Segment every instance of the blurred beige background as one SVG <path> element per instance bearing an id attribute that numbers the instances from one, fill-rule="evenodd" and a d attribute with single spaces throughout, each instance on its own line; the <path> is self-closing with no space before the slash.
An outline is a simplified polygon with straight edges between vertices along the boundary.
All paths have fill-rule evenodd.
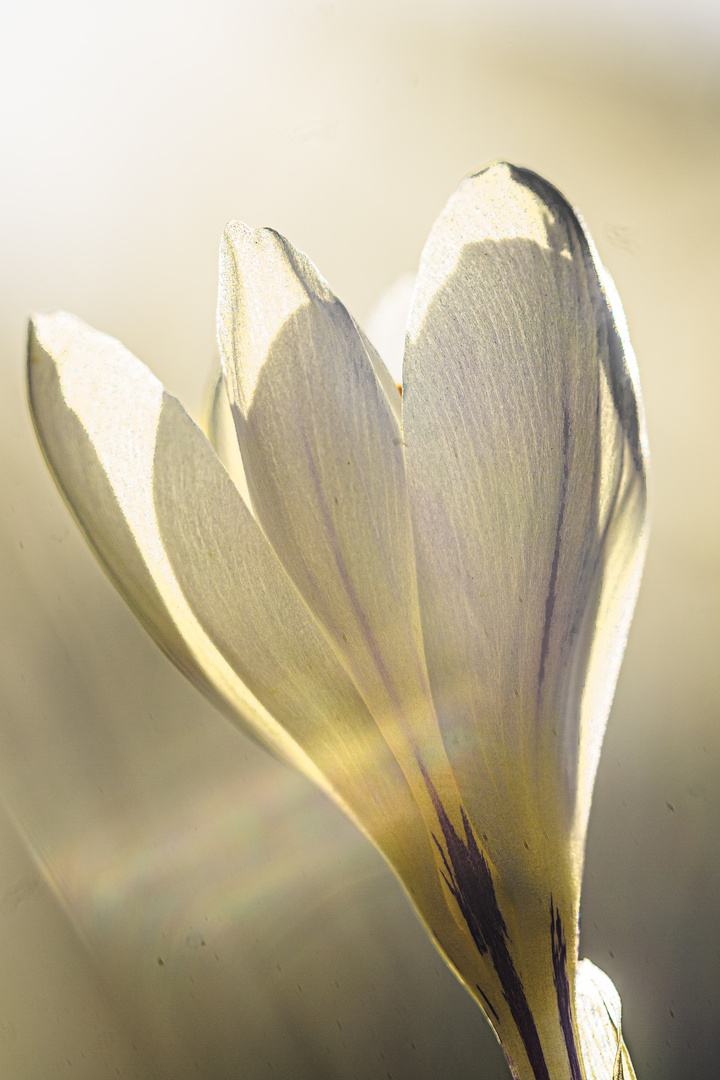
<path id="1" fill-rule="evenodd" d="M 11 1080 L 202 1077 L 206 1080 L 491 1080 L 509 1075 L 488 1027 L 432 948 L 379 855 L 307 784 L 257 750 L 206 705 L 146 639 L 85 548 L 43 465 L 26 412 L 22 372 L 25 317 L 30 310 L 64 307 L 124 340 L 197 415 L 214 360 L 217 239 L 231 216 L 276 227 L 305 249 L 361 320 L 380 291 L 415 263 L 434 217 L 463 175 L 502 155 L 544 173 L 582 209 L 623 297 L 642 372 L 653 459 L 654 524 L 647 570 L 599 773 L 590 834 L 583 907 L 583 950 L 612 976 L 623 996 L 625 1030 L 640 1080 L 708 1080 L 720 1056 L 720 836 L 718 395 L 720 202 L 720 15 L 710 3 L 493 4 L 421 2 L 171 3 L 5 2 L 0 17 L 1 196 L 0 409 L 2 648 L 0 652 L 0 1075 Z"/>

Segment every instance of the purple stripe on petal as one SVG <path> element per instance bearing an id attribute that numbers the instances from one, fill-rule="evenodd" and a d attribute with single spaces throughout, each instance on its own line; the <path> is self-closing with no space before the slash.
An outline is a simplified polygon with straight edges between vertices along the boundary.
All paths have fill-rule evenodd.
<path id="1" fill-rule="evenodd" d="M 558 1005 L 559 1016 L 568 1055 L 572 1080 L 583 1080 L 575 1039 L 572 1018 L 570 988 L 567 973 L 567 946 L 559 910 L 555 908 L 551 897 L 550 908 L 551 942 L 553 965 L 553 975 Z"/>

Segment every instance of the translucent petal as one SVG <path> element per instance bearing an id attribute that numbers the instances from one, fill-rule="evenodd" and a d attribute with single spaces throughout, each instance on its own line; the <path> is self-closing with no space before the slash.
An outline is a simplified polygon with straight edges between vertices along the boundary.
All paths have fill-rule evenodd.
<path id="1" fill-rule="evenodd" d="M 564 877 L 535 879 L 537 866 L 548 867 L 547 846 L 539 848 L 543 825 L 534 814 L 531 855 L 526 852 L 509 895 L 504 875 L 493 870 L 495 853 L 504 859 L 503 836 L 496 833 L 490 855 L 485 848 L 486 831 L 498 823 L 477 810 L 487 793 L 464 806 L 448 763 L 428 689 L 420 629 L 413 547 L 400 434 L 376 360 L 346 312 L 308 261 L 276 234 L 230 227 L 221 261 L 220 342 L 253 508 L 280 558 L 341 657 L 402 768 L 435 845 L 435 872 L 446 888 L 443 906 L 423 915 L 446 954 L 489 1013 L 515 1063 L 527 1055 L 540 1070 L 542 1057 L 554 1066 L 554 1080 L 568 1080 L 566 1040 L 560 1026 L 552 965 L 550 893 L 563 902 Z M 502 806 L 503 815 L 512 822 L 515 796 L 523 802 L 522 772 L 514 781 L 519 789 Z M 563 923 L 575 944 L 575 913 L 564 904 Z M 574 949 L 567 964 L 563 955 L 563 976 L 573 980 Z"/>
<path id="2" fill-rule="evenodd" d="M 468 932 L 449 911 L 444 885 L 436 867 L 437 852 L 411 789 L 361 696 L 276 556 L 245 502 L 202 432 L 148 370 L 118 342 L 63 313 L 35 317 L 31 326 L 29 354 L 30 401 L 40 441 L 55 477 L 88 540 L 120 591 L 164 651 L 199 688 L 262 742 L 304 772 L 328 793 L 376 844 L 398 874 L 424 921 L 451 956 L 468 957 Z M 472 977 L 477 977 L 478 959 L 469 954 Z"/>
<path id="3" fill-rule="evenodd" d="M 590 1080 L 631 1075 L 612 993 L 582 966 L 575 1003 L 579 894 L 587 814 L 602 736 L 637 588 L 644 543 L 645 445 L 633 357 L 613 290 L 575 213 L 553 188 L 528 171 L 498 164 L 465 182 L 443 212 L 426 246 L 410 315 L 404 375 L 404 406 L 380 357 L 306 257 L 272 231 L 229 225 L 221 253 L 219 328 L 225 386 L 217 385 L 205 419 L 217 452 L 152 375 L 118 343 L 64 314 L 35 319 L 30 342 L 30 394 L 38 433 L 59 484 L 110 575 L 169 656 L 204 690 L 259 738 L 319 784 L 370 836 L 394 866 L 435 940 L 490 1017 L 519 1078 L 581 1080 L 583 1059 Z M 587 1027 L 579 1045 L 576 1018 Z"/>
<path id="4" fill-rule="evenodd" d="M 443 781 L 444 756 L 427 683 L 419 618 L 413 551 L 398 415 L 399 393 L 378 356 L 307 258 L 274 232 L 230 224 L 222 248 L 219 326 L 221 351 L 254 511 L 282 562 L 348 670 L 430 818 L 437 823 L 417 762 L 419 748 L 437 760 L 425 759 Z"/>
<path id="5" fill-rule="evenodd" d="M 115 340 L 94 330 L 72 315 L 60 312 L 35 316 L 29 324 L 28 374 L 30 406 L 38 437 L 50 468 L 75 517 L 113 582 L 164 651 L 190 679 L 211 697 L 227 706 L 227 700 L 215 690 L 211 658 L 205 666 L 184 634 L 183 606 L 157 535 L 152 502 L 152 474 L 156 429 L 163 402 L 163 388 L 156 378 Z M 243 701 L 243 690 L 237 687 L 238 702 Z M 174 599 L 178 610 L 170 610 Z"/>
<path id="6" fill-rule="evenodd" d="M 621 1031 L 621 1001 L 615 986 L 606 974 L 586 959 L 578 963 L 575 990 L 575 1004 L 585 1076 L 585 1080 L 637 1080 Z"/>
<path id="7" fill-rule="evenodd" d="M 404 372 L 403 421 L 427 664 L 443 737 L 466 807 L 488 835 L 487 846 L 513 896 L 542 910 L 550 887 L 571 929 L 579 896 L 585 828 L 598 753 L 638 585 L 645 511 L 644 438 L 631 356 L 620 320 L 613 317 L 586 235 L 575 213 L 554 188 L 530 172 L 499 163 L 465 181 L 440 215 L 423 254 L 410 320 Z M 531 880 L 539 890 L 534 901 L 527 892 Z"/>
<path id="8" fill-rule="evenodd" d="M 218 464 L 213 451 L 174 400 L 166 406 L 167 422 L 187 431 L 188 454 L 169 454 L 160 440 L 155 458 L 155 504 L 159 531 L 178 580 L 195 614 L 234 671 L 247 683 L 328 780 L 344 805 L 400 871 L 417 873 L 418 864 L 432 862 L 428 839 L 406 782 L 366 706 L 230 481 Z"/>
<path id="9" fill-rule="evenodd" d="M 31 327 L 29 373 L 32 410 L 43 449 L 60 486 L 87 537 L 112 579 L 165 652 L 205 693 L 244 721 L 252 733 L 333 795 L 363 827 L 403 869 L 406 857 L 433 862 L 428 841 L 403 776 L 359 696 L 204 436 L 152 374 L 118 342 L 67 314 L 37 316 Z"/>

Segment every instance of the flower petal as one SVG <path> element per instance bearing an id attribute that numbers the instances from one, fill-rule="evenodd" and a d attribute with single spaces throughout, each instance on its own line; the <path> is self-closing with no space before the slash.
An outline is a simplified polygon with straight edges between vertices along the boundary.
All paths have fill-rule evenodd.
<path id="1" fill-rule="evenodd" d="M 417 813 L 401 773 L 362 702 L 205 437 L 153 375 L 118 342 L 65 313 L 35 317 L 31 325 L 29 371 L 31 405 L 40 440 L 59 485 L 87 537 L 113 581 L 160 646 L 202 691 L 245 723 L 253 735 L 300 768 L 340 802 L 351 796 L 351 817 L 360 805 L 366 832 L 380 821 L 381 841 L 394 823 L 405 836 Z"/>
<path id="2" fill-rule="evenodd" d="M 633 360 L 618 318 L 611 309 L 582 226 L 562 195 L 535 174 L 499 163 L 466 180 L 439 217 L 423 254 L 410 320 L 404 372 L 403 420 L 427 664 L 446 748 L 471 818 L 487 831 L 489 853 L 500 866 L 511 896 L 528 898 L 528 880 L 537 881 L 536 908 L 542 910 L 551 881 L 567 932 L 573 936 L 587 815 L 600 744 L 638 585 L 645 511 L 644 439 Z"/>
<path id="3" fill-rule="evenodd" d="M 226 230 L 221 256 L 219 338 L 253 509 L 278 555 L 346 667 L 431 819 L 438 824 L 416 759 L 421 745 L 438 754 L 441 773 L 444 757 L 427 684 L 417 598 L 412 539 L 399 424 L 399 393 L 376 353 L 307 258 L 276 233 L 231 223 Z"/>
<path id="4" fill-rule="evenodd" d="M 415 898 L 421 916 L 478 1001 L 496 1000 L 491 1009 L 498 1030 L 514 1028 L 494 961 L 467 905 L 477 899 L 494 928 L 503 884 L 493 880 L 491 861 L 475 855 L 477 840 L 470 829 L 444 749 L 428 685 L 420 626 L 412 535 L 405 479 L 402 442 L 396 415 L 400 398 L 374 351 L 307 259 L 274 233 L 230 225 L 222 252 L 219 327 L 221 349 L 254 512 L 284 565 L 351 676 L 403 772 L 424 821 L 432 851 L 431 860 L 410 870 L 403 883 L 414 894 L 418 880 L 434 879 L 440 886 L 439 902 L 430 906 Z"/>
<path id="5" fill-rule="evenodd" d="M 29 350 L 30 401 L 39 439 L 59 486 L 104 568 L 161 648 L 205 694 L 260 741 L 301 770 L 332 797 L 377 845 L 403 882 L 420 915 L 455 957 L 467 952 L 467 933 L 449 913 L 433 844 L 408 783 L 362 699 L 204 435 L 146 367 L 115 340 L 65 313 L 38 316 L 31 322 Z"/>
<path id="6" fill-rule="evenodd" d="M 580 1038 L 580 1044 L 586 1080 L 636 1080 L 634 1070 L 621 1033 L 621 1002 L 618 992 L 609 977 L 586 958 L 578 963 L 575 990 L 575 1006 Z"/>
<path id="7" fill-rule="evenodd" d="M 174 399 L 169 399 L 159 426 L 155 462 L 155 506 L 159 532 L 173 571 L 194 614 L 226 661 L 291 736 L 326 779 L 336 800 L 379 846 L 398 871 L 416 870 L 418 862 L 432 863 L 432 855 L 417 807 L 401 771 L 361 698 L 228 475 L 219 465 L 213 449 Z M 177 429 L 188 448 L 181 456 L 163 435 L 164 425 Z"/>
<path id="8" fill-rule="evenodd" d="M 299 611 L 283 593 L 290 581 L 231 481 L 218 465 L 209 445 L 199 436 L 181 462 L 165 453 L 160 439 L 155 457 L 155 503 L 160 532 L 175 573 L 195 613 L 223 655 L 329 779 L 341 805 L 375 842 L 403 882 L 421 918 L 475 994 L 480 982 L 490 987 L 498 1005 L 493 1017 L 498 1025 L 512 1023 L 489 958 L 478 951 L 436 865 L 439 858 L 445 874 L 451 871 L 438 853 L 437 839 L 449 822 L 439 823 L 426 788 L 407 782 L 379 729 L 327 641 L 301 602 Z M 433 816 L 429 829 L 423 819 L 430 801 Z M 194 427 L 185 416 L 172 423 Z"/>
<path id="9" fill-rule="evenodd" d="M 39 440 L 49 466 L 69 506 L 109 576 L 156 641 L 177 666 L 211 698 L 219 699 L 184 635 L 180 611 L 173 613 L 167 603 L 174 590 L 154 523 L 152 503 L 152 471 L 157 422 L 163 405 L 163 389 L 158 380 L 114 339 L 97 332 L 69 313 L 58 312 L 34 316 L 29 325 L 28 358 L 29 403 Z"/>

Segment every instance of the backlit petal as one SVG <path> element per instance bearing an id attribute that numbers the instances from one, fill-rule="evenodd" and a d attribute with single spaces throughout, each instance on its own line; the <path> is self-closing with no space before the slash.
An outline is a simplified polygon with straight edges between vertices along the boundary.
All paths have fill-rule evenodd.
<path id="1" fill-rule="evenodd" d="M 622 1037 L 621 1024 L 621 1002 L 617 990 L 607 975 L 586 959 L 578 963 L 575 990 L 575 1004 L 585 1076 L 585 1080 L 636 1080 L 635 1073 Z"/>
<path id="2" fill-rule="evenodd" d="M 277 234 L 232 223 L 226 231 L 221 256 L 219 331 L 221 350 L 254 511 L 284 565 L 344 663 L 430 818 L 437 823 L 416 759 L 420 746 L 438 760 L 424 760 L 442 788 L 445 762 L 426 678 L 416 587 L 413 547 L 399 423 L 399 393 L 376 353 L 307 258 Z"/>
<path id="3" fill-rule="evenodd" d="M 379 354 L 306 257 L 276 233 L 231 223 L 223 240 L 218 325 L 223 371 L 205 411 L 209 441 L 148 370 L 117 342 L 65 314 L 38 317 L 31 326 L 29 357 L 30 398 L 38 434 L 60 488 L 108 572 L 163 649 L 194 682 L 244 727 L 321 786 L 375 842 L 397 872 L 436 942 L 492 1020 L 517 1077 L 539 1080 L 627 1080 L 634 1076 L 621 1036 L 619 999 L 610 981 L 587 962 L 577 966 L 578 910 L 586 825 L 598 756 L 639 580 L 646 513 L 645 440 L 634 362 L 619 302 L 580 220 L 556 189 L 528 171 L 499 163 L 466 180 L 445 208 L 428 241 L 412 297 L 403 376 L 404 403 Z M 370 330 L 390 357 L 400 336 L 397 315 L 412 293 L 407 280 L 390 294 Z"/>
<path id="4" fill-rule="evenodd" d="M 29 372 L 31 405 L 40 441 L 59 485 L 79 523 L 110 576 L 156 641 L 190 679 L 255 737 L 311 777 L 371 837 L 398 874 L 426 924 L 452 956 L 460 960 L 468 954 L 468 930 L 448 908 L 445 887 L 436 867 L 437 851 L 404 774 L 348 674 L 282 566 L 238 490 L 202 432 L 148 370 L 118 342 L 64 313 L 36 317 L 31 326 Z M 470 968 L 477 976 L 478 958 L 470 955 Z"/>
<path id="5" fill-rule="evenodd" d="M 168 401 L 161 421 L 155 459 L 155 506 L 159 532 L 175 575 L 194 614 L 228 664 L 272 714 L 325 777 L 336 799 L 374 840 L 421 901 L 427 900 L 418 867 L 432 866 L 433 858 L 427 835 L 405 779 L 364 702 L 281 565 L 263 533 L 228 476 L 220 466 L 213 449 L 174 399 Z M 163 426 L 176 428 L 188 449 L 181 456 L 164 436 Z M 436 904 L 440 893 L 433 875 L 426 873 Z"/>
<path id="6" fill-rule="evenodd" d="M 444 209 L 424 250 L 410 321 L 404 373 L 403 421 L 428 669 L 445 744 L 470 816 L 487 830 L 489 851 L 501 867 L 510 892 L 527 893 L 529 879 L 545 890 L 552 881 L 570 936 L 579 892 L 585 829 L 598 752 L 637 588 L 645 507 L 644 444 L 633 366 L 601 285 L 585 233 L 571 208 L 555 189 L 532 173 L 499 163 L 466 180 Z M 548 901 L 537 892 L 538 910 Z"/>

